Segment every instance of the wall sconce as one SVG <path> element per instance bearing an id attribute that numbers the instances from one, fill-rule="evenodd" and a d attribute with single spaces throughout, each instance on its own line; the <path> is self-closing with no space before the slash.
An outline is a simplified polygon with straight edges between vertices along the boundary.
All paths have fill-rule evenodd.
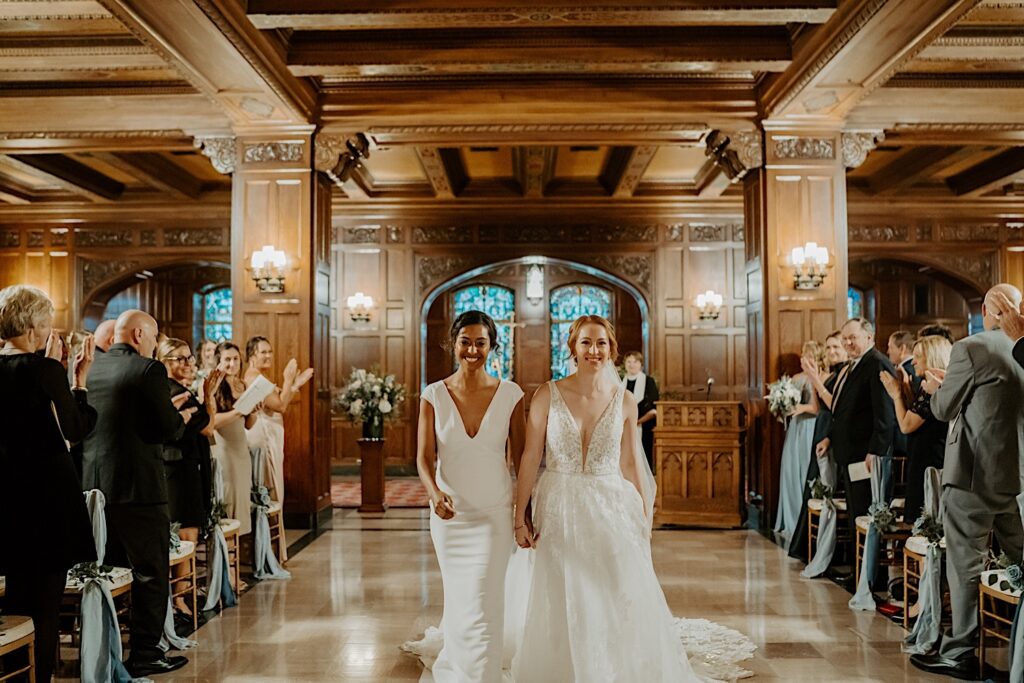
<path id="1" fill-rule="evenodd" d="M 544 272 L 540 265 L 536 264 L 532 264 L 527 271 L 526 282 L 526 295 L 528 300 L 535 305 L 539 303 L 543 299 L 544 293 Z"/>
<path id="2" fill-rule="evenodd" d="M 370 312 L 374 304 L 372 297 L 361 292 L 357 292 L 347 298 L 346 301 L 350 319 L 354 322 L 363 323 L 369 322 L 370 318 Z"/>
<path id="3" fill-rule="evenodd" d="M 258 289 L 261 293 L 283 293 L 284 287 L 286 257 L 284 252 L 276 249 L 270 245 L 266 245 L 260 250 L 253 252 L 251 258 L 251 277 L 255 282 Z"/>
<path id="4" fill-rule="evenodd" d="M 720 317 L 720 313 L 723 302 L 723 296 L 711 290 L 710 289 L 696 297 L 696 306 L 700 309 L 699 318 L 702 320 L 716 320 Z"/>
<path id="5" fill-rule="evenodd" d="M 827 269 L 831 267 L 829 263 L 829 254 L 826 247 L 819 246 L 814 242 L 808 242 L 802 247 L 797 247 L 792 250 L 790 260 L 794 275 L 794 287 L 798 290 L 810 290 L 820 288 L 827 274 Z"/>

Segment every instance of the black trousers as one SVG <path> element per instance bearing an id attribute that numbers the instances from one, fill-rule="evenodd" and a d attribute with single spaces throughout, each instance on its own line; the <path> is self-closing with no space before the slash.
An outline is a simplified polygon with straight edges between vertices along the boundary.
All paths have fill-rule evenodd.
<path id="1" fill-rule="evenodd" d="M 36 678 L 38 683 L 50 683 L 56 663 L 58 640 L 58 616 L 67 576 L 67 570 L 30 573 L 26 574 L 10 573 L 6 576 L 6 613 L 15 615 L 31 617 L 34 625 L 35 639 Z"/>
<path id="2" fill-rule="evenodd" d="M 163 630 L 169 596 L 169 512 L 166 504 L 152 505 L 110 505 L 106 509 L 108 536 L 105 563 L 117 566 L 129 566 L 132 570 L 130 629 L 129 645 L 130 649 L 129 661 L 146 662 L 162 658 L 164 654 L 158 646 Z"/>

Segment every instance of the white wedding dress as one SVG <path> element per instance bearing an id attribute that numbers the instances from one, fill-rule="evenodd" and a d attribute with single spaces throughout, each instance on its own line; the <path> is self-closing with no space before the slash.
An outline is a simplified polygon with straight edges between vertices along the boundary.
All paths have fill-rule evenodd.
<path id="1" fill-rule="evenodd" d="M 519 683 L 679 683 L 695 681 L 727 681 L 752 675 L 735 664 L 752 656 L 756 646 L 738 632 L 701 619 L 677 619 L 672 616 L 654 570 L 650 545 L 650 492 L 645 485 L 644 497 L 622 476 L 620 461 L 623 426 L 623 389 L 620 385 L 599 419 L 584 457 L 579 429 L 555 383 L 549 383 L 551 396 L 546 435 L 546 466 L 534 494 L 534 522 L 539 538 L 536 550 L 517 550 L 510 563 L 505 588 L 505 665 L 504 680 Z M 429 629 L 423 640 L 404 644 L 403 648 L 420 656 L 427 665 L 440 648 L 442 638 L 436 629 Z"/>

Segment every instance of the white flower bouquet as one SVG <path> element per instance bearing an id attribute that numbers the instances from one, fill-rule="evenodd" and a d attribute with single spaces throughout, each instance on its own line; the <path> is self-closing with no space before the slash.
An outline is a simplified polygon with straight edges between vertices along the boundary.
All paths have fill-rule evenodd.
<path id="1" fill-rule="evenodd" d="M 764 397 L 768 402 L 769 411 L 781 422 L 785 423 L 786 419 L 801 402 L 802 394 L 801 390 L 788 375 L 783 375 L 780 379 L 768 385 L 768 394 Z"/>
<path id="2" fill-rule="evenodd" d="M 334 404 L 336 411 L 355 424 L 363 424 L 365 438 L 383 438 L 383 424 L 398 418 L 398 410 L 406 397 L 405 387 L 396 381 L 394 375 L 383 375 L 373 370 L 353 369 L 345 386 L 335 394 Z"/>

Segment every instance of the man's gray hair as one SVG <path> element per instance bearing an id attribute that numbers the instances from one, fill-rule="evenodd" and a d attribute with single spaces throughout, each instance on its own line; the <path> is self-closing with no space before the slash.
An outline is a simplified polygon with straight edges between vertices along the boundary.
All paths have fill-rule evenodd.
<path id="1" fill-rule="evenodd" d="M 44 291 L 34 287 L 23 285 L 15 285 L 0 290 L 0 339 L 8 340 L 24 335 L 28 330 L 54 314 L 54 306 Z"/>
<path id="2" fill-rule="evenodd" d="M 859 324 L 862 329 L 869 335 L 874 336 L 874 326 L 868 319 L 861 317 L 855 317 L 847 320 L 843 325 L 844 328 L 847 324 L 855 322 Z"/>

